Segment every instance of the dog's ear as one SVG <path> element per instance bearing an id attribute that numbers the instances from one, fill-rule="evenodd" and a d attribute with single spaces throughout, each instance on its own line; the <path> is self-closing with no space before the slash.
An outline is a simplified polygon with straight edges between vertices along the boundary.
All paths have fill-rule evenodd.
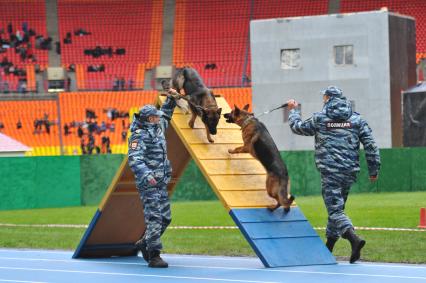
<path id="1" fill-rule="evenodd" d="M 235 116 L 238 116 L 240 113 L 240 109 L 239 108 L 235 106 L 234 113 Z"/>
<path id="2" fill-rule="evenodd" d="M 220 115 L 221 115 L 222 108 L 218 108 L 217 110 L 217 114 Z"/>
<path id="3" fill-rule="evenodd" d="M 250 105 L 248 104 L 246 104 L 243 108 L 243 110 L 248 111 Z"/>

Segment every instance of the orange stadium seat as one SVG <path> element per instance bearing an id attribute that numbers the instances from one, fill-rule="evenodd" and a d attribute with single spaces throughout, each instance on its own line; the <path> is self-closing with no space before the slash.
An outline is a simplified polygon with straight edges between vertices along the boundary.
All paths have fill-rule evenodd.
<path id="1" fill-rule="evenodd" d="M 252 1 L 253 8 L 251 13 L 250 1 L 239 0 L 235 1 L 215 0 L 204 1 L 190 0 L 176 0 L 176 6 L 173 55 L 173 62 L 177 67 L 192 66 L 198 70 L 208 86 L 212 87 L 235 86 L 246 86 L 250 83 L 242 78 L 250 78 L 249 23 L 251 19 L 259 19 L 275 17 L 284 17 L 326 14 L 328 10 L 328 1 L 292 0 L 278 0 L 266 1 L 258 0 Z M 215 63 L 215 68 L 206 68 L 209 64 Z"/>
<path id="2" fill-rule="evenodd" d="M 50 134 L 46 133 L 45 127 L 43 127 L 40 133 L 34 134 L 34 121 L 37 119 L 43 119 L 46 114 L 48 120 L 53 124 L 57 123 L 57 105 L 56 101 L 48 100 L 43 100 L 41 101 L 0 101 L 0 109 L 2 109 L 0 116 L 0 121 L 4 124 L 5 128 L 1 132 L 13 138 L 30 147 L 51 146 L 58 146 L 59 142 L 58 129 L 57 125 L 52 125 L 50 128 Z M 17 129 L 17 121 L 21 121 L 22 125 L 22 129 Z"/>
<path id="3" fill-rule="evenodd" d="M 418 54 L 426 53 L 426 1 L 422 0 L 412 0 L 408 1 L 396 0 L 377 0 L 373 1 L 365 0 L 342 0 L 340 3 L 342 13 L 378 10 L 384 7 L 387 7 L 389 11 L 411 16 L 416 19 L 416 50 Z"/>
<path id="4" fill-rule="evenodd" d="M 0 0 L 0 9 L 1 13 L 0 22 L 0 27 L 5 32 L 0 36 L 4 39 L 9 40 L 9 35 L 7 31 L 7 26 L 11 23 L 13 35 L 18 30 L 22 32 L 22 27 L 24 22 L 28 24 L 28 28 L 34 30 L 37 35 L 41 35 L 45 38 L 47 37 L 46 14 L 45 0 L 32 0 L 20 1 Z M 27 76 L 21 76 L 27 78 L 27 91 L 35 91 L 36 88 L 34 79 L 35 75 L 34 70 L 34 65 L 46 66 L 48 63 L 48 50 L 35 49 L 35 36 L 30 36 L 29 42 L 31 45 L 31 49 L 37 61 L 33 61 L 28 59 L 22 61 L 18 53 L 16 53 L 14 48 L 6 48 L 4 53 L 0 53 L 0 61 L 5 57 L 14 64 L 15 68 L 23 69 L 27 71 Z M 1 81 L 8 83 L 8 89 L 11 91 L 16 91 L 18 86 L 18 77 L 11 74 L 7 75 L 1 71 L 0 76 Z M 33 66 L 29 70 L 27 66 Z"/>
<path id="5" fill-rule="evenodd" d="M 82 0 L 58 0 L 58 8 L 59 28 L 61 41 L 62 61 L 63 65 L 78 64 L 81 68 L 78 80 L 84 77 L 84 83 L 77 83 L 80 90 L 112 89 L 114 77 L 124 78 L 126 82 L 125 88 L 129 89 L 129 83 L 134 88 L 143 86 L 143 79 L 144 71 L 139 70 L 140 64 L 149 69 L 159 64 L 162 30 L 163 0 L 141 1 L 128 0 L 112 1 Z M 125 48 L 125 55 L 104 55 L 97 58 L 84 54 L 84 49 L 93 49 L 97 46 L 107 48 L 111 47 L 114 51 L 119 48 Z M 95 65 L 100 66 L 102 63 L 105 67 L 105 72 L 87 72 L 88 65 Z M 74 35 L 74 31 L 81 28 L 92 34 L 83 36 Z M 72 44 L 63 44 L 63 40 L 69 31 L 72 35 Z"/>

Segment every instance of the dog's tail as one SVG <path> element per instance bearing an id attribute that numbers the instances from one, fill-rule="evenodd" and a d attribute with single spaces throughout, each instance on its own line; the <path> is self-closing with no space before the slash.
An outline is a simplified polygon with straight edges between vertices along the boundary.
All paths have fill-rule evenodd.
<path id="1" fill-rule="evenodd" d="M 290 194 L 290 185 L 291 183 L 289 178 L 287 177 L 282 179 L 281 178 L 280 186 L 281 184 L 280 190 L 278 195 L 280 204 L 284 207 L 284 211 L 287 212 L 289 211 L 292 204 L 295 198 L 294 196 Z"/>

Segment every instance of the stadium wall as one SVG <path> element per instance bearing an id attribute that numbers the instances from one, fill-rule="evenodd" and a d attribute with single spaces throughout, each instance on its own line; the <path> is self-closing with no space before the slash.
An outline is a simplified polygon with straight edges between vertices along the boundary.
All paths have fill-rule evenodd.
<path id="1" fill-rule="evenodd" d="M 91 205 L 98 205 L 125 155 L 94 155 L 87 156 L 19 157 L 12 157 L 0 158 L 0 165 L 2 169 L 0 173 L 0 210 Z M 376 183 L 370 183 L 367 174 L 366 162 L 362 152 L 360 161 L 361 169 L 357 182 L 353 186 L 350 193 L 373 192 L 426 191 L 426 161 L 423 157 L 426 153 L 426 147 L 422 148 L 398 148 L 381 150 L 382 168 L 379 179 Z M 314 151 L 292 151 L 280 153 L 288 166 L 291 180 L 291 190 L 296 196 L 321 195 L 320 176 L 314 165 Z M 171 201 L 208 200 L 213 200 L 217 199 L 200 171 L 193 161 L 191 161 L 179 181 Z"/>
<path id="2" fill-rule="evenodd" d="M 80 180 L 80 160 L 78 156 L 73 156 L 69 157 L 10 157 L 0 158 L 0 199 L 0 210 L 16 209 L 37 208 L 72 206 L 77 206 L 81 204 Z"/>

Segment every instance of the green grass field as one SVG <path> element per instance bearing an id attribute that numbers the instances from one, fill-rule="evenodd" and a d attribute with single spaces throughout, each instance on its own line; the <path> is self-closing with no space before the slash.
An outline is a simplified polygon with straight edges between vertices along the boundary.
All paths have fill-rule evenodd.
<path id="1" fill-rule="evenodd" d="M 419 222 L 419 207 L 426 207 L 426 192 L 416 192 L 412 193 L 375 193 L 350 195 L 346 211 L 351 218 L 355 226 L 376 227 L 416 228 Z M 200 254 L 219 255 L 243 255 L 254 256 L 253 251 L 238 230 L 182 230 L 168 229 L 163 238 L 166 253 Z M 362 259 L 368 261 L 418 263 L 426 263 L 426 232 L 368 231 L 359 231 L 359 234 L 367 240 Z M 27 248 L 60 249 L 74 250 L 78 244 L 85 229 L 81 228 L 45 228 L 23 227 L 0 227 L 0 247 Z M 0 211 L 0 223 L 25 224 L 89 224 L 97 207 L 73 207 L 71 208 L 23 210 L 15 211 Z M 222 205 L 217 201 L 206 201 L 202 202 L 180 202 L 172 203 L 173 226 L 231 226 L 235 225 Z M 326 213 L 321 197 L 300 197 L 296 201 L 306 216 L 314 227 L 324 227 L 326 222 Z M 340 259 L 346 259 L 350 252 L 349 243 L 345 240 L 338 240 L 334 254 Z M 324 230 L 316 230 L 323 238 Z"/>

